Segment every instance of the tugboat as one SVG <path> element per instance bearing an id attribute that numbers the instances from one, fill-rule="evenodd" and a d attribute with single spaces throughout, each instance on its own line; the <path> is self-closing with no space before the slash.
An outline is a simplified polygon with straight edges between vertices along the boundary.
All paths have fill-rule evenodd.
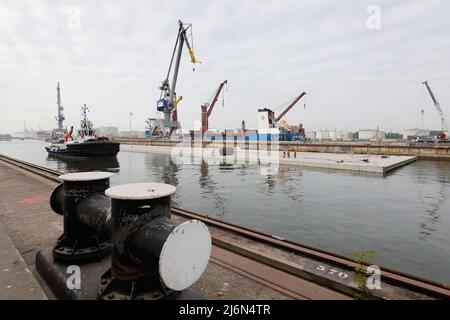
<path id="1" fill-rule="evenodd" d="M 82 114 L 81 127 L 78 131 L 78 135 L 74 140 L 72 136 L 73 130 L 73 126 L 71 127 L 69 132 L 65 134 L 62 142 L 53 144 L 45 148 L 50 155 L 74 156 L 77 157 L 115 157 L 120 150 L 120 143 L 114 141 L 110 141 L 108 137 L 97 137 L 92 123 L 87 117 L 88 108 L 85 103 L 82 109 Z"/>

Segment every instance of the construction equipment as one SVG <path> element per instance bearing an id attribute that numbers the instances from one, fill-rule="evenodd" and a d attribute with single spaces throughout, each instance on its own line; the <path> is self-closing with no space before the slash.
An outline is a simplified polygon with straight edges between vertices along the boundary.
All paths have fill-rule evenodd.
<path id="1" fill-rule="evenodd" d="M 64 109 L 61 103 L 60 86 L 59 81 L 57 84 L 57 98 L 58 114 L 56 118 L 56 119 L 58 123 L 58 129 L 59 131 L 63 131 L 64 130 L 63 126 L 63 122 L 65 119 L 63 112 Z"/>
<path id="2" fill-rule="evenodd" d="M 177 38 L 166 77 L 159 89 L 161 90 L 160 98 L 157 102 L 157 111 L 163 112 L 165 118 L 161 119 L 150 118 L 146 120 L 149 127 L 149 130 L 152 135 L 167 136 L 171 136 L 176 130 L 181 128 L 180 123 L 178 121 L 176 108 L 182 97 L 176 97 L 176 88 L 182 51 L 185 44 L 193 64 L 200 63 L 195 57 L 193 50 L 187 35 L 187 31 L 192 28 L 192 24 L 185 24 L 181 21 L 178 21 L 179 27 Z M 169 78 L 173 71 L 172 80 L 170 83 Z"/>
<path id="3" fill-rule="evenodd" d="M 285 130 L 289 131 L 291 130 L 291 126 L 286 120 L 282 119 L 281 119 L 279 123 L 281 127 L 282 126 Z"/>
<path id="4" fill-rule="evenodd" d="M 296 105 L 299 100 L 307 93 L 303 92 L 300 95 L 294 99 L 279 116 L 275 119 L 275 123 L 277 123 L 290 111 L 292 107 Z"/>
<path id="5" fill-rule="evenodd" d="M 439 115 L 441 120 L 441 124 L 443 133 L 437 137 L 440 142 L 448 142 L 450 137 L 447 124 L 446 118 L 444 113 L 439 103 L 436 99 L 428 83 L 428 81 L 424 81 L 423 83 L 426 87 L 433 101 L 435 107 Z"/>
<path id="6" fill-rule="evenodd" d="M 280 140 L 303 140 L 305 137 L 303 126 L 301 123 L 299 126 L 295 126 L 291 125 L 285 120 L 283 118 L 301 99 L 307 93 L 303 92 L 298 96 L 281 112 L 279 116 L 275 117 L 275 113 L 273 110 L 266 108 L 258 110 L 259 114 L 258 123 L 258 129 L 262 132 L 268 129 L 275 128 L 281 129 Z"/>
<path id="7" fill-rule="evenodd" d="M 57 86 L 57 103 L 58 113 L 55 119 L 58 123 L 58 127 L 52 130 L 52 132 L 51 137 L 56 141 L 62 138 L 63 138 L 64 133 L 65 134 L 67 130 L 63 128 L 63 122 L 65 119 L 63 112 L 64 108 L 61 102 L 61 93 L 60 84 L 58 81 Z"/>
<path id="8" fill-rule="evenodd" d="M 205 103 L 205 104 L 201 106 L 201 119 L 202 123 L 201 130 L 201 136 L 203 137 L 205 133 L 208 129 L 208 121 L 211 114 L 218 99 L 220 94 L 222 91 L 224 87 L 228 82 L 229 81 L 225 80 L 219 86 L 211 102 L 209 103 Z"/>

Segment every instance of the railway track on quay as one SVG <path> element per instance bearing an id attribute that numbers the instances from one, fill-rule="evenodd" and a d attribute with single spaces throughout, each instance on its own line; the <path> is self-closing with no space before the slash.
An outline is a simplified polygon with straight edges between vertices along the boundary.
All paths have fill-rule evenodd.
<path id="1" fill-rule="evenodd" d="M 172 214 L 176 219 L 185 220 L 195 219 L 204 222 L 211 230 L 213 247 L 210 261 L 264 285 L 294 299 L 351 299 L 363 291 L 353 280 L 358 263 L 347 257 L 327 251 L 308 246 L 216 219 L 179 208 L 172 207 Z M 381 266 L 382 289 L 370 292 L 370 298 L 381 299 L 450 299 L 450 288 L 448 284 L 442 284 Z M 64 173 L 0 154 L 0 162 L 55 183 L 60 183 L 58 176 Z"/>

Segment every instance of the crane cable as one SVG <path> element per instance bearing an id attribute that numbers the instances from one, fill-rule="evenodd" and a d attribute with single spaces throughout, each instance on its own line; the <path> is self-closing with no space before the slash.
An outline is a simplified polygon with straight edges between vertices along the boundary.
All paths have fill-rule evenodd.
<path id="1" fill-rule="evenodd" d="M 294 101 L 295 98 L 296 100 L 296 97 L 295 97 L 291 99 L 286 102 L 285 102 L 280 105 L 276 107 L 275 107 L 273 111 L 277 112 L 277 114 L 279 110 L 280 111 L 283 107 L 283 109 L 289 104 Z"/>
<path id="2" fill-rule="evenodd" d="M 225 83 L 222 94 L 222 108 L 224 107 L 225 103 L 225 92 L 228 91 L 228 83 Z"/>
<path id="3" fill-rule="evenodd" d="M 179 38 L 181 30 L 179 30 L 176 40 L 176 42 L 173 51 L 171 59 L 168 70 L 166 78 L 164 82 L 168 82 L 168 81 L 172 67 L 174 58 L 175 56 L 177 45 L 178 47 Z M 160 95 L 160 99 L 161 99 L 163 94 L 163 90 L 161 90 Z"/>

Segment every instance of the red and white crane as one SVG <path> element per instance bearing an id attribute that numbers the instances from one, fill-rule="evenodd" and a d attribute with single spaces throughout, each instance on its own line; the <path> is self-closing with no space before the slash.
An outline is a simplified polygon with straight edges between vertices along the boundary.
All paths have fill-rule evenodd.
<path id="1" fill-rule="evenodd" d="M 440 104 L 435 97 L 428 83 L 428 81 L 424 81 L 423 83 L 426 87 L 433 101 L 435 107 L 440 117 L 443 134 L 440 135 L 439 138 L 440 141 L 445 141 L 449 139 L 449 134 L 446 117 L 444 112 L 440 105 Z"/>

